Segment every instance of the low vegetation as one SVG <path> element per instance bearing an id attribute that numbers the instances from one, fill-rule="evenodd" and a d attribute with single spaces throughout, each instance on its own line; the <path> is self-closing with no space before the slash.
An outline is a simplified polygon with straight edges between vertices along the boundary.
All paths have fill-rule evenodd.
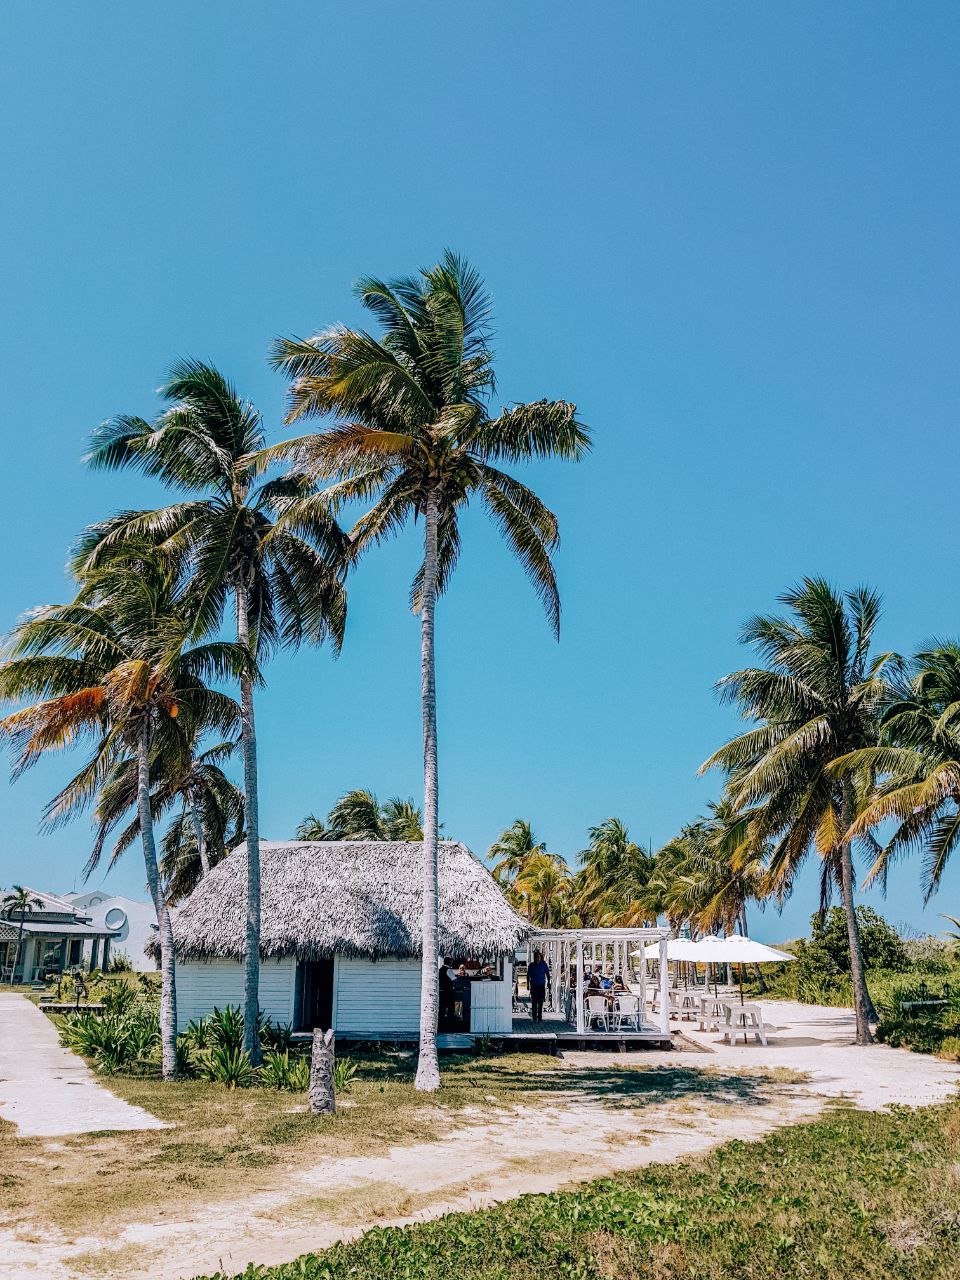
<path id="1" fill-rule="evenodd" d="M 195 1078 L 227 1086 L 230 1090 L 257 1086 L 304 1093 L 310 1084 L 308 1044 L 296 1049 L 290 1027 L 263 1018 L 258 1029 L 263 1061 L 256 1068 L 243 1045 L 244 1018 L 238 1008 L 229 1005 L 222 1009 L 215 1008 L 210 1016 L 192 1020 L 176 1042 L 177 1075 L 182 1079 Z M 79 1010 L 57 1018 L 62 1043 L 88 1059 L 95 1070 L 104 1075 L 153 1076 L 161 1067 L 160 1020 L 156 1000 L 139 993 L 133 984 L 114 985 L 104 994 L 102 1012 Z M 335 1087 L 339 1093 L 348 1090 L 357 1068 L 350 1057 L 340 1057 L 335 1066 Z"/>
<path id="2" fill-rule="evenodd" d="M 613 1275 L 625 1280 L 799 1280 L 952 1280 L 957 1274 L 960 1248 L 960 1103 L 943 1107 L 875 1113 L 838 1109 L 818 1122 L 780 1130 L 758 1143 L 733 1142 L 696 1161 L 654 1167 L 549 1195 L 529 1196 L 480 1213 L 456 1214 L 404 1229 L 377 1229 L 350 1243 L 273 1268 L 249 1267 L 242 1280 L 533 1280 L 544 1277 L 584 1280 Z"/>
<path id="3" fill-rule="evenodd" d="M 377 1053 L 357 1052 L 353 1062 L 341 1058 L 340 1090 L 350 1087 L 335 1117 L 310 1115 L 304 1099 L 274 1088 L 234 1089 L 199 1078 L 162 1082 L 156 1062 L 150 1074 L 110 1076 L 109 1089 L 134 1105 L 141 1106 L 172 1127 L 158 1130 L 73 1135 L 56 1139 L 24 1138 L 5 1143 L 0 1195 L 0 1226 L 15 1222 L 24 1228 L 106 1236 L 128 1222 L 181 1212 L 195 1215 L 200 1206 L 277 1189 L 293 1171 L 347 1157 L 381 1155 L 386 1148 L 436 1141 L 463 1124 L 464 1112 L 477 1121 L 505 1114 L 520 1105 L 548 1107 L 551 1098 L 598 1100 L 608 1107 L 640 1110 L 682 1099 L 724 1105 L 759 1103 L 784 1081 L 758 1076 L 733 1076 L 701 1070 L 577 1069 L 543 1055 L 447 1056 L 444 1060 L 445 1090 L 427 1099 L 413 1088 L 416 1055 L 400 1050 Z"/>

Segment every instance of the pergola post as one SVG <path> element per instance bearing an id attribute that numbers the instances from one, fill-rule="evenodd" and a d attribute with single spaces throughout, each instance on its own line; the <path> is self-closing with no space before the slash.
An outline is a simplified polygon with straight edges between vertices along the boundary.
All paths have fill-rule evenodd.
<path id="1" fill-rule="evenodd" d="M 659 982 L 660 1004 L 660 1025 L 665 1036 L 670 1034 L 669 1017 L 669 985 L 668 962 L 668 939 L 667 935 L 662 935 L 659 944 L 659 961 L 660 967 Z"/>
<path id="2" fill-rule="evenodd" d="M 578 935 L 576 942 L 576 1027 L 578 1034 L 584 1033 L 583 981 L 584 948 L 582 938 Z"/>

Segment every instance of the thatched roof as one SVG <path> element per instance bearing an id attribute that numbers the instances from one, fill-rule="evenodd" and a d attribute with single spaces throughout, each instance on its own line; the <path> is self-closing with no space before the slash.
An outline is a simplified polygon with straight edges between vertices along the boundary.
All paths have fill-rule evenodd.
<path id="1" fill-rule="evenodd" d="M 309 961 L 334 954 L 375 957 L 420 955 L 421 897 L 421 844 L 394 842 L 262 842 L 261 847 L 261 952 L 264 957 L 292 955 Z M 462 843 L 442 841 L 439 848 L 439 910 L 441 954 L 499 955 L 511 952 L 527 932 L 527 924 L 514 912 L 485 867 Z M 177 912 L 173 925 L 176 951 L 180 958 L 243 957 L 245 929 L 246 850 L 242 844 L 205 877 Z"/>

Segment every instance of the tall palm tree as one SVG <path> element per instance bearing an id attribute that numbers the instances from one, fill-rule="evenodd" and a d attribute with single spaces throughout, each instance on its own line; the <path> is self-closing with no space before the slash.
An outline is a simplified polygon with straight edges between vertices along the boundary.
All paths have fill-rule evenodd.
<path id="1" fill-rule="evenodd" d="M 13 634 L 9 657 L 0 667 L 0 699 L 39 700 L 0 720 L 0 734 L 10 739 L 17 754 L 13 773 L 19 775 L 47 751 L 63 749 L 86 737 L 93 740 L 93 753 L 80 771 L 46 809 L 46 822 L 53 825 L 76 813 L 94 797 L 120 757 L 136 759 L 136 795 L 147 880 L 158 920 L 161 963 L 161 1031 L 163 1076 L 170 1079 L 175 1073 L 176 998 L 173 935 L 158 870 L 151 801 L 151 759 L 159 739 L 188 737 L 202 726 L 227 732 L 236 718 L 236 703 L 204 685 L 207 678 L 222 679 L 251 669 L 247 649 L 214 641 L 189 648 L 186 642 L 191 629 L 175 579 L 156 553 L 127 551 L 87 575 L 73 604 L 41 608 L 18 625 Z"/>
<path id="2" fill-rule="evenodd" d="M 42 906 L 42 900 L 25 887 L 16 884 L 0 900 L 0 914 L 12 919 L 16 914 L 19 924 L 13 962 L 10 975 L 10 985 L 13 985 L 16 968 L 21 954 L 23 933 L 26 916 Z"/>
<path id="3" fill-rule="evenodd" d="M 168 903 L 185 896 L 226 852 L 227 842 L 238 843 L 244 820 L 243 793 L 226 776 L 221 767 L 238 745 L 230 739 L 200 751 L 196 743 L 159 743 L 157 747 L 167 746 L 166 757 L 155 748 L 151 763 L 151 806 L 154 822 L 178 805 L 180 809 L 163 836 L 160 867 Z M 95 815 L 97 836 L 84 873 L 89 874 L 99 863 L 107 839 L 136 805 L 136 761 L 132 757 L 118 761 L 100 790 Z M 135 812 L 115 841 L 110 858 L 111 866 L 140 835 L 139 813 Z"/>
<path id="4" fill-rule="evenodd" d="M 311 813 L 297 828 L 297 838 L 301 840 L 347 840 L 420 842 L 423 838 L 421 813 L 412 799 L 393 797 L 381 804 L 370 789 L 356 789 L 343 794 L 329 812 L 324 822 Z"/>
<path id="5" fill-rule="evenodd" d="M 885 883 L 888 867 L 895 858 L 916 851 L 922 852 L 925 902 L 937 891 L 949 859 L 960 843 L 960 643 L 942 642 L 916 655 L 911 661 L 900 663 L 883 718 L 879 745 L 852 752 L 836 763 L 838 775 L 866 769 L 880 777 L 880 782 L 859 813 L 849 832 L 855 839 L 891 818 L 898 825 L 877 857 L 867 877 L 868 884 L 877 879 Z"/>
<path id="6" fill-rule="evenodd" d="M 581 916 L 603 927 L 631 926 L 645 923 L 649 916 L 644 900 L 644 892 L 654 865 L 653 856 L 631 840 L 626 825 L 618 818 L 612 817 L 589 829 L 589 846 L 578 855 L 581 869 L 577 877 L 577 903 Z"/>
<path id="7" fill-rule="evenodd" d="M 838 777 L 831 764 L 840 757 L 877 743 L 879 713 L 888 689 L 882 675 L 891 655 L 871 656 L 871 642 L 880 611 L 879 596 L 863 587 L 838 595 L 824 579 L 808 579 L 779 598 L 790 610 L 790 617 L 756 617 L 746 625 L 742 641 L 753 645 L 768 665 L 734 672 L 719 683 L 722 697 L 739 705 L 744 717 L 760 723 L 724 746 L 706 761 L 701 771 L 718 766 L 729 772 L 731 798 L 736 808 L 755 807 L 752 823 L 756 840 L 771 843 L 766 882 L 771 891 L 787 892 L 800 863 L 815 848 L 823 860 L 822 890 L 826 897 L 834 884 L 839 884 L 848 930 L 858 1043 L 870 1043 L 870 999 L 866 984 L 855 908 L 851 829 L 868 780 L 850 772 Z"/>
<path id="8" fill-rule="evenodd" d="M 491 416 L 494 376 L 488 324 L 490 307 L 478 272 L 448 250 L 438 265 L 392 283 L 366 277 L 357 285 L 358 298 L 381 326 L 381 337 L 337 325 L 309 339 L 281 339 L 274 345 L 273 364 L 291 377 L 289 423 L 314 415 L 335 417 L 326 429 L 282 446 L 306 474 L 330 482 L 325 497 L 338 505 L 354 498 L 374 503 L 351 530 L 351 557 L 397 532 L 410 519 L 423 519 L 423 560 L 412 586 L 412 604 L 420 614 L 424 793 L 422 968 L 418 1089 L 431 1091 L 441 1086 L 436 1048 L 438 1005 L 438 803 L 435 656 L 435 604 L 450 580 L 460 552 L 459 514 L 472 497 L 478 498 L 520 559 L 557 633 L 561 607 L 550 553 L 558 541 L 557 519 L 529 488 L 494 465 L 502 460 L 520 462 L 539 457 L 580 458 L 589 446 L 588 431 L 576 418 L 575 406 L 564 401 L 517 404 Z"/>
<path id="9" fill-rule="evenodd" d="M 707 816 L 697 821 L 704 839 L 693 847 L 690 871 L 694 889 L 692 918 L 697 928 L 707 933 L 736 931 L 748 937 L 747 905 L 750 901 L 761 902 L 767 897 L 766 865 L 767 846 L 757 839 L 757 832 L 752 823 L 753 811 L 739 811 L 726 793 L 719 801 L 709 803 Z"/>
<path id="10" fill-rule="evenodd" d="M 197 634 L 216 632 L 232 597 L 237 639 L 260 664 L 273 646 L 329 641 L 337 652 L 342 642 L 346 609 L 342 575 L 334 563 L 342 548 L 341 535 L 325 504 L 317 502 L 291 510 L 292 501 L 310 491 L 302 480 L 262 481 L 269 462 L 260 414 L 214 366 L 187 359 L 176 364 L 160 394 L 168 405 L 154 423 L 126 415 L 111 419 L 95 431 L 88 461 L 100 468 L 130 467 L 157 477 L 186 494 L 199 494 L 158 510 L 124 512 L 88 530 L 79 545 L 76 562 L 81 571 L 97 563 L 102 551 L 132 538 L 153 540 L 188 563 Z M 260 872 L 257 749 L 252 675 L 248 671 L 240 680 L 247 859 L 247 909 L 245 959 L 244 1045 L 254 1062 L 259 1061 Z"/>
<path id="11" fill-rule="evenodd" d="M 530 821 L 517 818 L 510 827 L 501 832 L 494 844 L 488 850 L 487 857 L 494 862 L 490 872 L 497 882 L 508 887 L 513 884 L 531 858 L 547 853 L 545 842 L 536 839 Z"/>
<path id="12" fill-rule="evenodd" d="M 572 925 L 575 909 L 573 903 L 573 880 L 565 863 L 557 856 L 546 853 L 535 853 L 528 858 L 509 889 L 509 897 L 535 926 L 548 929 Z"/>
<path id="13" fill-rule="evenodd" d="M 296 830 L 296 839 L 300 841 L 320 842 L 330 840 L 334 838 L 327 825 L 322 819 L 311 813 L 299 824 Z"/>

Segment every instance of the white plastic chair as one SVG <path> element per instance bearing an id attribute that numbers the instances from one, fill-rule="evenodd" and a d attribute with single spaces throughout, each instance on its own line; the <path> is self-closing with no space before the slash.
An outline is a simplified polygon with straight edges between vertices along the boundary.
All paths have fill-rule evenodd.
<path id="1" fill-rule="evenodd" d="M 615 998 L 614 1011 L 614 1028 L 617 1032 L 626 1024 L 633 1025 L 639 1033 L 640 1027 L 640 998 L 635 995 L 620 995 Z"/>
<path id="2" fill-rule="evenodd" d="M 587 996 L 586 1001 L 587 1024 L 589 1029 L 595 1021 L 599 1021 L 605 1031 L 609 1031 L 609 1008 L 605 998 L 598 996 Z"/>

